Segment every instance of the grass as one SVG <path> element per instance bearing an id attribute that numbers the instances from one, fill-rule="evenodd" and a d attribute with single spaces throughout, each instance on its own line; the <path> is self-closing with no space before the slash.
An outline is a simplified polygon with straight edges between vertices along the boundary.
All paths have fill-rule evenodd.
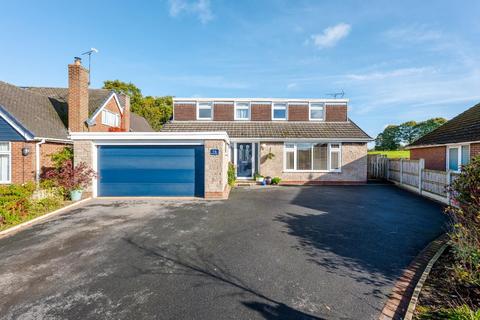
<path id="1" fill-rule="evenodd" d="M 389 158 L 404 158 L 409 159 L 410 157 L 410 151 L 408 150 L 395 150 L 393 151 L 368 151 L 368 154 L 380 154 L 385 155 Z"/>

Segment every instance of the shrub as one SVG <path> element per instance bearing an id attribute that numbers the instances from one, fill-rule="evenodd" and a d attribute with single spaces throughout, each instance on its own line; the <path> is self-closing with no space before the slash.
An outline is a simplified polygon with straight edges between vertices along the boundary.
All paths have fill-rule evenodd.
<path id="1" fill-rule="evenodd" d="M 454 180 L 448 191 L 458 206 L 451 206 L 447 207 L 446 211 L 450 216 L 452 220 L 452 228 L 449 234 L 451 241 L 456 262 L 454 268 L 456 276 L 461 282 L 476 285 L 480 285 L 480 157 L 475 157 L 470 164 L 463 167 L 461 174 Z"/>
<path id="2" fill-rule="evenodd" d="M 42 179 L 54 181 L 56 185 L 62 188 L 67 191 L 80 190 L 86 187 L 90 184 L 92 180 L 95 176 L 95 172 L 90 168 L 84 162 L 80 163 L 76 166 L 74 166 L 72 160 L 66 160 L 60 168 L 56 168 L 48 169 L 42 174 Z"/>
<path id="3" fill-rule="evenodd" d="M 234 186 L 236 180 L 235 175 L 235 166 L 234 164 L 230 162 L 228 165 L 228 169 L 227 174 L 228 182 L 229 186 Z"/>
<path id="4" fill-rule="evenodd" d="M 272 178 L 271 183 L 273 185 L 277 185 L 281 182 L 281 178 L 277 177 L 273 177 L 275 178 Z"/>
<path id="5" fill-rule="evenodd" d="M 58 169 L 62 167 L 66 161 L 73 161 L 74 156 L 73 149 L 72 147 L 64 147 L 63 149 L 57 152 L 50 155 L 50 157 L 54 165 L 54 167 Z"/>

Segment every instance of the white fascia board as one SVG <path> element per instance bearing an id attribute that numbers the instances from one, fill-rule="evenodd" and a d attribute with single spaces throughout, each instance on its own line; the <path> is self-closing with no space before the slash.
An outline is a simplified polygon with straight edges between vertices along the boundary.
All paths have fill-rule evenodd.
<path id="1" fill-rule="evenodd" d="M 117 95 L 115 92 L 112 92 L 111 94 L 102 105 L 98 108 L 97 109 L 87 121 L 88 124 L 91 125 L 95 124 L 95 120 L 98 115 L 102 113 L 101 112 L 112 99 L 116 99 L 115 100 L 120 111 L 120 114 L 123 114 L 124 112 Z"/>
<path id="2" fill-rule="evenodd" d="M 227 132 L 221 131 L 216 132 L 70 132 L 70 138 L 74 141 L 88 140 L 101 141 L 123 141 L 128 142 L 143 141 L 179 141 L 177 142 L 186 141 L 211 140 L 223 140 L 228 143 L 230 140 Z"/>
<path id="3" fill-rule="evenodd" d="M 296 99 L 282 98 L 173 98 L 173 102 L 183 103 L 206 102 L 214 102 L 218 101 L 227 102 L 225 101 L 234 102 L 282 102 L 286 103 L 299 102 L 320 102 L 328 104 L 347 104 L 349 101 L 349 99 L 336 99 L 314 98 L 306 98 L 302 99 L 294 98 Z"/>
<path id="4" fill-rule="evenodd" d="M 7 111 L 0 104 L 0 117 L 2 118 L 12 127 L 22 136 L 27 140 L 31 140 L 34 138 L 34 134 L 30 131 L 24 127 Z"/>
<path id="5" fill-rule="evenodd" d="M 32 138 L 35 140 L 45 140 L 45 141 L 61 143 L 73 144 L 73 141 L 69 139 L 61 139 L 55 138 L 37 137 Z"/>
<path id="6" fill-rule="evenodd" d="M 324 142 L 339 143 L 346 142 L 344 143 L 353 142 L 370 142 L 375 140 L 371 138 L 231 138 L 230 140 L 233 142 Z"/>

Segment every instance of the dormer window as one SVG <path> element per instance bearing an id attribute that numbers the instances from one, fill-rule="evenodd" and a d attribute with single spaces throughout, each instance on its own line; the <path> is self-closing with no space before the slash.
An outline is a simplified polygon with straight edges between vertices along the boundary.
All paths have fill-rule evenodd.
<path id="1" fill-rule="evenodd" d="M 309 119 L 313 121 L 323 121 L 324 119 L 324 104 L 322 103 L 310 103 L 309 108 Z"/>
<path id="2" fill-rule="evenodd" d="M 250 103 L 246 102 L 236 102 L 235 105 L 235 120 L 249 120 L 250 118 Z"/>
<path id="3" fill-rule="evenodd" d="M 102 109 L 102 124 L 112 127 L 119 127 L 120 125 L 120 115 L 116 113 L 114 113 L 108 110 L 104 109 L 103 111 Z"/>
<path id="4" fill-rule="evenodd" d="M 272 109 L 272 119 L 275 120 L 287 120 L 287 104 L 285 103 L 274 103 Z"/>
<path id="5" fill-rule="evenodd" d="M 213 103 L 211 102 L 199 102 L 197 108 L 197 120 L 212 120 L 212 109 Z"/>

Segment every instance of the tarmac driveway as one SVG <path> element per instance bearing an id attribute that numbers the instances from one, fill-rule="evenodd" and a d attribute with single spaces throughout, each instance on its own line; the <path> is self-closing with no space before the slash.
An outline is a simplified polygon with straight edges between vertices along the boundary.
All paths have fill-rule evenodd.
<path id="1" fill-rule="evenodd" d="M 374 319 L 378 316 L 395 280 L 419 251 L 441 233 L 446 220 L 439 205 L 390 185 L 366 185 L 362 186 L 281 187 L 266 190 L 236 189 L 231 194 L 230 200 L 217 202 L 197 201 L 168 202 L 157 200 L 95 200 L 84 206 L 0 241 L 0 319 Z"/>

